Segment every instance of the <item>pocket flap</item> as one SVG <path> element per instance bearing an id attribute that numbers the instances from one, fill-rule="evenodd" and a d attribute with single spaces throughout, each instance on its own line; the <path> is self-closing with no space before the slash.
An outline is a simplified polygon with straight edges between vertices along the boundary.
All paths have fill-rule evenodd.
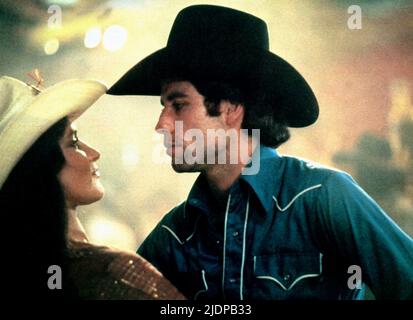
<path id="1" fill-rule="evenodd" d="M 322 272 L 322 257 L 321 253 L 275 253 L 273 254 L 263 255 L 254 257 L 254 275 L 259 279 L 273 281 L 283 289 L 287 291 L 291 289 L 299 282 L 303 279 L 320 276 Z"/>

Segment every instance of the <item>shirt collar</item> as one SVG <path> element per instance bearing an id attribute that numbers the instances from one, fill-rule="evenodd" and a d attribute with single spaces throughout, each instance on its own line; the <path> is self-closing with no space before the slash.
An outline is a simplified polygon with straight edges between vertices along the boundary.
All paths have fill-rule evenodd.
<path id="1" fill-rule="evenodd" d="M 210 201 L 209 188 L 206 180 L 203 174 L 201 173 L 196 180 L 188 196 L 187 202 L 191 205 L 204 211 L 207 212 L 209 207 L 208 205 L 208 201 Z"/>
<path id="2" fill-rule="evenodd" d="M 260 165 L 257 173 L 250 175 L 241 174 L 240 179 L 245 181 L 251 188 L 254 192 L 264 208 L 268 212 L 272 212 L 274 205 L 273 197 L 278 195 L 280 185 L 279 181 L 281 180 L 283 163 L 282 158 L 275 149 L 261 145 L 257 148 L 256 148 L 253 154 L 251 162 L 255 161 L 259 161 Z M 188 196 L 187 200 L 189 204 L 206 212 L 208 212 L 210 206 L 208 205 L 209 201 L 212 201 L 207 182 L 203 174 L 200 174 L 196 180 Z"/>
<path id="3" fill-rule="evenodd" d="M 277 196 L 280 188 L 280 182 L 282 175 L 283 162 L 282 158 L 276 150 L 266 146 L 261 145 L 254 151 L 252 161 L 259 161 L 260 165 L 258 172 L 252 175 L 241 175 L 240 179 L 246 181 L 254 192 L 264 208 L 268 212 L 272 212 L 274 205 L 273 196 Z"/>

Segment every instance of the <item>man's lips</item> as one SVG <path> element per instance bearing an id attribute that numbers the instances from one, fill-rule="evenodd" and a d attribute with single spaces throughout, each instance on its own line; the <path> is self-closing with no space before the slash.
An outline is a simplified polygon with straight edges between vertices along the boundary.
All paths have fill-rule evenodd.
<path id="1" fill-rule="evenodd" d="M 174 154 L 177 148 L 182 148 L 182 145 L 171 144 L 169 145 L 165 145 L 166 149 L 166 153 L 170 156 Z"/>
<path id="2" fill-rule="evenodd" d="M 178 143 L 174 142 L 175 143 L 164 143 L 164 145 L 166 148 L 173 147 L 182 147 L 182 143 Z"/>

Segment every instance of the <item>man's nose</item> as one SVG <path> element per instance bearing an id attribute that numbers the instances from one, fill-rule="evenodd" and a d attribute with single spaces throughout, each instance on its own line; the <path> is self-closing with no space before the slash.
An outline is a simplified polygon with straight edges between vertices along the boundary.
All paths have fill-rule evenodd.
<path id="1" fill-rule="evenodd" d="M 172 134 L 174 130 L 174 124 L 175 118 L 173 112 L 173 110 L 168 110 L 168 108 L 164 108 L 161 113 L 159 117 L 158 121 L 156 125 L 155 130 L 159 132 L 165 132 L 165 131 Z"/>

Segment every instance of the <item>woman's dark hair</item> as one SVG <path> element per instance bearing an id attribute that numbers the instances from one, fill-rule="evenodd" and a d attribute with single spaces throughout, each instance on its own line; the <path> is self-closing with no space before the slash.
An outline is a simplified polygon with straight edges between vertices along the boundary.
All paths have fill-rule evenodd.
<path id="1" fill-rule="evenodd" d="M 68 122 L 67 118 L 63 118 L 46 131 L 31 147 L 14 167 L 0 191 L 0 206 L 4 220 L 4 228 L 10 228 L 15 233 L 9 243 L 8 252 L 11 259 L 9 263 L 10 273 L 16 275 L 11 283 L 20 296 L 33 295 L 45 297 L 62 297 L 72 290 L 65 290 L 66 240 L 67 220 L 65 210 L 65 200 L 63 191 L 58 179 L 58 175 L 64 164 L 65 160 L 60 147 L 59 141 L 63 135 Z M 48 274 L 48 268 L 53 265 L 58 265 L 62 271 L 62 290 L 55 289 L 51 290 L 48 286 L 48 280 L 53 274 Z"/>
<path id="2" fill-rule="evenodd" d="M 244 105 L 244 116 L 242 128 L 247 129 L 260 129 L 260 142 L 265 146 L 276 148 L 289 139 L 290 135 L 288 127 L 280 114 L 274 112 L 272 105 L 275 102 L 266 97 L 265 94 L 246 95 L 239 89 L 232 85 L 220 82 L 189 80 L 200 93 L 205 97 L 204 103 L 210 116 L 217 116 L 220 114 L 219 109 L 220 102 L 224 100 L 234 103 L 238 103 Z"/>

